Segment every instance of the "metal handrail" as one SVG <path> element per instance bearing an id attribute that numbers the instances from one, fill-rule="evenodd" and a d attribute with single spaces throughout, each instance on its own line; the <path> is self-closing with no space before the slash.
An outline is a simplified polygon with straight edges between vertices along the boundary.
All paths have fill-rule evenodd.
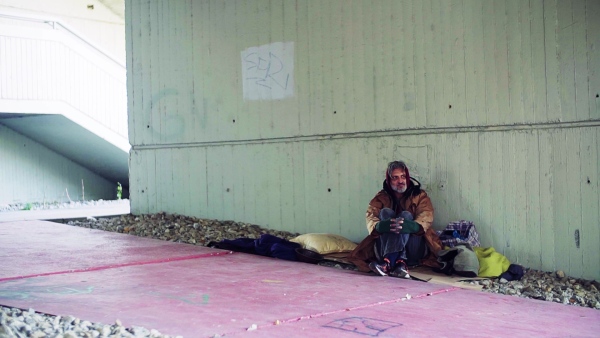
<path id="1" fill-rule="evenodd" d="M 55 30 L 59 29 L 55 26 L 59 26 L 66 31 L 90 47 L 111 60 L 119 66 L 125 69 L 125 65 L 121 62 L 102 49 L 86 39 L 81 35 L 67 25 L 58 20 L 50 18 L 45 19 L 30 15 L 29 16 L 23 15 L 16 15 L 0 13 L 0 18 L 4 18 L 24 21 L 28 21 L 41 23 L 48 24 Z"/>

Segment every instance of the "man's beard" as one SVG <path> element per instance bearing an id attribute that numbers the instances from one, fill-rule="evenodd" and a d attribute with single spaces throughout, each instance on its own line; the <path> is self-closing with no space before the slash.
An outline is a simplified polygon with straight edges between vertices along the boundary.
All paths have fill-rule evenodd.
<path id="1" fill-rule="evenodd" d="M 393 186 L 391 187 L 394 191 L 399 193 L 403 193 L 407 190 L 407 186 L 405 184 L 403 187 L 399 188 L 397 186 Z"/>

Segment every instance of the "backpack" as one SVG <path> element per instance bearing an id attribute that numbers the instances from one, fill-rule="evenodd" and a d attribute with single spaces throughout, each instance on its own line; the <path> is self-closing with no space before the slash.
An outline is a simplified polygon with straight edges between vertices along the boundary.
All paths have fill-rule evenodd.
<path id="1" fill-rule="evenodd" d="M 456 222 L 450 222 L 444 230 L 438 232 L 439 237 L 443 245 L 451 248 L 461 243 L 467 243 L 472 247 L 476 247 L 480 246 L 479 235 L 476 229 L 474 224 L 470 221 L 461 220 Z"/>

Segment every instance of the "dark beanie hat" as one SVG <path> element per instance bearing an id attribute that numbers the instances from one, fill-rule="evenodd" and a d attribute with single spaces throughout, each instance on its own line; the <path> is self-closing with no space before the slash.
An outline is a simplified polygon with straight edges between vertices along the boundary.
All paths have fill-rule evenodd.
<path id="1" fill-rule="evenodd" d="M 391 175 L 392 171 L 396 169 L 400 169 L 404 171 L 406 177 L 407 187 L 407 188 L 411 186 L 412 184 L 410 177 L 409 170 L 406 164 L 402 161 L 393 161 L 388 164 L 388 166 L 386 172 L 386 183 L 389 185 L 391 181 Z"/>
<path id="2" fill-rule="evenodd" d="M 524 271 L 522 266 L 515 264 L 510 264 L 509 269 L 502 274 L 501 274 L 499 278 L 503 278 L 507 280 L 507 281 L 520 280 L 524 275 Z"/>

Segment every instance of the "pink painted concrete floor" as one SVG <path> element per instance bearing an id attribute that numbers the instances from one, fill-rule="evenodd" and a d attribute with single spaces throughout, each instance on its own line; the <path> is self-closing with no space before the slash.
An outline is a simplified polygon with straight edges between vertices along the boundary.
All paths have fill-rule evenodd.
<path id="1" fill-rule="evenodd" d="M 56 315 L 71 315 L 89 321 L 113 324 L 117 318 L 126 326 L 140 326 L 173 336 L 194 337 L 233 336 L 268 337 L 468 337 L 598 337 L 600 330 L 600 311 L 591 309 L 462 289 L 410 280 L 404 280 L 246 254 L 87 229 L 44 221 L 0 222 L 0 304 Z"/>

